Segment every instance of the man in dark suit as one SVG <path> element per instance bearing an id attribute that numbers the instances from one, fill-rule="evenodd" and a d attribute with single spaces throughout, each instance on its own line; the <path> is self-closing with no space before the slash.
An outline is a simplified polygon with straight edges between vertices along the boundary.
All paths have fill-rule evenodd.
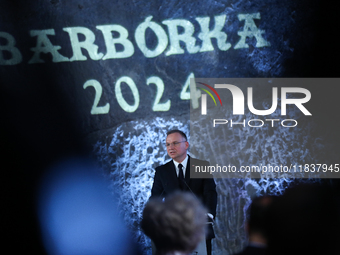
<path id="1" fill-rule="evenodd" d="M 157 167 L 155 173 L 153 186 L 151 192 L 151 198 L 160 197 L 165 197 L 175 191 L 179 190 L 191 192 L 199 199 L 200 199 L 208 210 L 208 220 L 212 222 L 216 214 L 217 197 L 215 181 L 211 178 L 190 178 L 190 168 L 196 166 L 209 166 L 208 162 L 192 158 L 186 154 L 189 146 L 185 133 L 179 130 L 172 130 L 167 133 L 166 146 L 168 154 L 172 159 L 171 161 L 163 165 Z M 211 239 L 215 237 L 214 232 L 212 228 L 212 224 L 209 224 L 206 236 L 207 254 L 211 255 Z"/>

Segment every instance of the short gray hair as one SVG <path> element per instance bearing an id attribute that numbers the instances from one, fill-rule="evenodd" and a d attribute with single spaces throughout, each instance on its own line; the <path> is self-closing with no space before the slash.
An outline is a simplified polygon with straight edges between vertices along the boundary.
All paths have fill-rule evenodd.
<path id="1" fill-rule="evenodd" d="M 198 199 L 190 193 L 180 192 L 176 192 L 166 198 L 164 202 L 159 199 L 150 200 L 146 205 L 143 212 L 143 218 L 141 222 L 141 226 L 145 234 L 150 237 L 155 244 L 157 251 L 161 254 L 172 251 L 192 252 L 196 248 L 198 244 L 204 237 L 205 228 L 207 219 L 206 216 L 206 210 Z"/>

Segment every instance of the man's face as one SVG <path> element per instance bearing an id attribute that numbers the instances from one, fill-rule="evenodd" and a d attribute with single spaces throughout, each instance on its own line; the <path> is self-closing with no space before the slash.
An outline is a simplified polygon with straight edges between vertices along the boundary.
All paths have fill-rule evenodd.
<path id="1" fill-rule="evenodd" d="M 185 142 L 185 138 L 180 135 L 180 133 L 173 133 L 169 135 L 168 135 L 166 139 L 166 144 L 169 145 L 167 148 L 168 155 L 174 160 L 180 163 L 184 160 L 187 154 L 187 150 L 189 146 L 189 144 L 186 140 Z"/>

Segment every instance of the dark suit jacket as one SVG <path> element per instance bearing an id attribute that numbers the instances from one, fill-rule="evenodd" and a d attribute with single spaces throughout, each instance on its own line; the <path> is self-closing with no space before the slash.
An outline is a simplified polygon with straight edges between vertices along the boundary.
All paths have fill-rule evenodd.
<path id="1" fill-rule="evenodd" d="M 186 170 L 185 178 L 187 186 L 187 191 L 193 193 L 205 206 L 211 214 L 215 217 L 216 213 L 217 197 L 215 181 L 211 178 L 197 179 L 199 178 L 190 178 L 190 167 L 194 165 L 204 166 L 209 164 L 209 162 L 196 159 L 192 158 L 189 156 L 187 165 Z M 165 197 L 175 191 L 180 190 L 180 188 L 176 172 L 175 166 L 172 160 L 167 163 L 156 168 L 153 186 L 151 192 L 151 198 L 160 197 Z M 214 233 L 211 227 L 206 239 L 215 237 Z"/>

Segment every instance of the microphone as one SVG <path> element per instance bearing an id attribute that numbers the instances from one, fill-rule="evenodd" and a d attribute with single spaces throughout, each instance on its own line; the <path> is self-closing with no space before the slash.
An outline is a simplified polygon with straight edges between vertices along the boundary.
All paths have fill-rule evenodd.
<path id="1" fill-rule="evenodd" d="M 181 180 L 193 195 L 198 199 L 198 197 L 196 195 L 189 186 L 186 182 L 185 179 L 183 179 Z"/>
<path id="2" fill-rule="evenodd" d="M 167 181 L 165 184 L 165 187 L 164 187 L 162 192 L 159 196 L 162 200 L 163 202 L 164 200 L 166 198 L 161 196 L 164 194 L 165 190 L 166 185 L 167 187 Z"/>
<path id="3" fill-rule="evenodd" d="M 206 214 L 207 218 L 208 219 L 206 224 L 209 224 L 214 225 L 214 219 L 212 214 L 208 213 Z M 199 200 L 200 200 L 192 190 L 186 182 L 185 179 L 183 179 L 181 180 L 193 195 Z"/>
<path id="4" fill-rule="evenodd" d="M 162 196 L 165 190 L 163 188 L 163 190 L 159 197 L 162 198 Z"/>

